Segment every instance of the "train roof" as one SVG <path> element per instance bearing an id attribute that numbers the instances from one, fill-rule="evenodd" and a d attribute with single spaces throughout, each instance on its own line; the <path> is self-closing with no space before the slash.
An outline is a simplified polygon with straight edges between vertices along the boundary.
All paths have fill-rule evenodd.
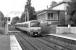
<path id="1" fill-rule="evenodd" d="M 29 21 L 20 23 L 15 23 L 18 24 L 23 24 L 33 22 L 40 22 L 37 20 L 33 20 Z"/>

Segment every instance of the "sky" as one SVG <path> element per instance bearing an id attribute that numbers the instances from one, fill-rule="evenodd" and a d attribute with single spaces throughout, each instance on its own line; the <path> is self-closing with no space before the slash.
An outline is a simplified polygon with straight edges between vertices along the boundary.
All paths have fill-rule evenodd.
<path id="1" fill-rule="evenodd" d="M 24 7 L 26 4 L 27 0 L 0 0 L 0 11 L 2 11 L 5 16 L 9 17 L 20 16 L 23 11 L 24 11 Z M 63 0 L 32 0 L 31 3 L 32 1 L 32 5 L 35 9 L 37 11 L 45 9 L 47 9 L 47 5 L 49 8 L 49 4 L 50 5 L 52 1 L 61 2 Z"/>

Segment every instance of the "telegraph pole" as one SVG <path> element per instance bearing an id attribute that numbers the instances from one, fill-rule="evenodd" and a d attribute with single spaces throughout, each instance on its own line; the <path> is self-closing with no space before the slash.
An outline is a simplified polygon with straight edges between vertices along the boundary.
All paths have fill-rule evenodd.
<path id="1" fill-rule="evenodd" d="M 27 21 L 29 21 L 29 13 L 27 8 Z"/>
<path id="2" fill-rule="evenodd" d="M 25 6 L 26 17 L 25 17 L 28 22 L 30 17 L 29 14 L 29 9 L 31 5 L 31 0 L 27 0 L 27 4 Z"/>

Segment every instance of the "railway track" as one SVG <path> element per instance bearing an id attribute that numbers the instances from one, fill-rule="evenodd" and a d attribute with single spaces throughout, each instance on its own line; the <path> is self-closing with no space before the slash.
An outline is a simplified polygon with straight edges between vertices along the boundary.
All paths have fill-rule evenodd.
<path id="1" fill-rule="evenodd" d="M 29 48 L 31 46 L 32 48 L 28 49 L 31 50 L 32 49 L 32 50 L 46 50 L 46 46 L 48 50 L 51 50 L 51 49 L 53 50 L 52 48 L 48 49 L 48 46 L 45 45 L 43 44 L 38 44 L 39 42 L 37 42 L 35 38 L 27 37 L 27 38 L 23 37 L 23 35 L 20 34 L 19 37 L 21 36 L 26 42 L 25 43 L 27 42 L 27 44 L 30 44 Z M 24 46 L 25 47 L 26 45 Z M 35 41 L 36 41 L 36 42 Z M 23 43 L 24 43 L 24 42 Z M 24 44 L 23 44 L 24 45 Z M 43 47 L 43 48 L 42 48 Z M 32 48 L 33 48 L 33 49 Z M 25 50 L 25 49 L 24 50 Z"/>
<path id="2" fill-rule="evenodd" d="M 73 50 L 69 48 L 59 44 L 54 41 L 48 40 L 41 38 L 43 39 L 37 39 L 43 43 L 48 46 L 51 46 L 54 48 L 57 48 L 54 50 Z M 50 44 L 51 44 L 52 45 L 50 45 Z"/>
<path id="3" fill-rule="evenodd" d="M 53 38 L 52 40 L 45 37 L 39 37 L 37 38 L 31 37 L 23 33 L 15 33 L 16 36 L 18 41 L 20 44 L 23 50 L 76 50 L 76 49 L 73 49 L 69 47 L 62 44 L 60 43 L 63 43 L 58 41 L 57 43 Z"/>
<path id="4" fill-rule="evenodd" d="M 24 38 L 23 37 L 21 34 L 15 34 L 18 40 L 18 41 L 20 44 L 23 50 L 38 50 L 34 47 L 36 46 L 34 46 L 30 43 Z M 20 38 L 19 39 L 19 37 L 20 37 Z"/>
<path id="5" fill-rule="evenodd" d="M 61 39 L 56 37 L 57 38 L 53 37 L 55 38 L 52 37 L 48 38 L 50 37 L 46 38 L 45 37 L 41 38 L 41 39 L 46 41 L 50 43 L 53 43 L 59 46 L 60 46 L 65 50 L 65 49 L 70 50 L 76 50 L 76 44 L 73 44 L 73 41 L 68 42 L 70 41 L 68 40 L 66 40 L 62 38 Z"/>

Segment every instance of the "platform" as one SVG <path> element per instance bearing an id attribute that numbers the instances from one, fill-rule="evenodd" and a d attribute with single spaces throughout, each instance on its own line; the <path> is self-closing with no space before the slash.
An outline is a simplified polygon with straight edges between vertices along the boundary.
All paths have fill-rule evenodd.
<path id="1" fill-rule="evenodd" d="M 17 40 L 15 36 L 16 35 L 0 35 L 0 50 L 22 50 L 22 49 Z"/>
<path id="2" fill-rule="evenodd" d="M 59 37 L 68 39 L 73 40 L 75 40 L 76 42 L 76 34 L 72 34 L 71 32 L 71 34 L 70 33 L 66 34 L 48 34 L 51 35 Z"/>
<path id="3" fill-rule="evenodd" d="M 15 36 L 16 35 L 10 35 L 10 47 L 11 49 L 9 50 L 22 50 L 22 49 Z"/>
<path id="4" fill-rule="evenodd" d="M 0 35 L 0 50 L 10 50 L 10 36 L 2 35 Z"/>

